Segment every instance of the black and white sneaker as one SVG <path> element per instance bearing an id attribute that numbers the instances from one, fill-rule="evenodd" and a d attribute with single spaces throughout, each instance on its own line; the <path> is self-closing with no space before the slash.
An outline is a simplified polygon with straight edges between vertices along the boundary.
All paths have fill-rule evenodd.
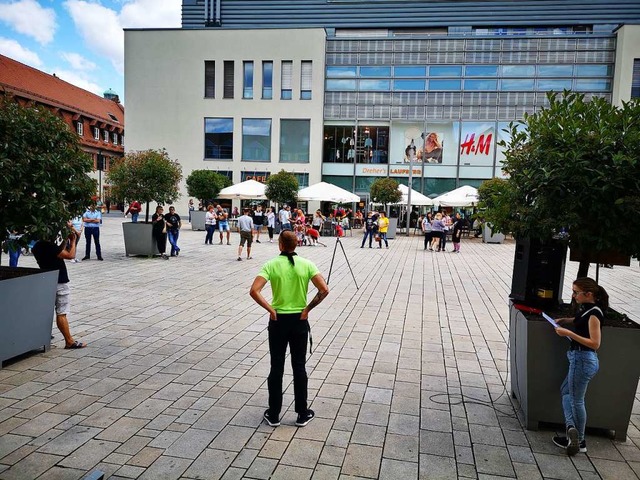
<path id="1" fill-rule="evenodd" d="M 570 441 L 568 437 L 564 436 L 553 436 L 553 443 L 557 446 L 566 450 L 569 445 Z M 579 453 L 587 453 L 586 440 L 579 441 Z"/>
<path id="2" fill-rule="evenodd" d="M 572 456 L 578 453 L 580 448 L 579 447 L 579 433 L 575 427 L 569 427 L 567 430 L 567 435 L 569 442 L 567 449 L 567 455 Z"/>
<path id="3" fill-rule="evenodd" d="M 303 427 L 307 425 L 315 416 L 315 414 L 313 410 L 307 409 L 307 411 L 306 412 L 302 414 L 298 414 L 297 419 L 295 423 L 295 425 L 299 427 Z"/>
<path id="4" fill-rule="evenodd" d="M 267 424 L 272 427 L 276 427 L 280 425 L 280 420 L 271 415 L 271 414 L 268 408 L 264 413 L 263 417 Z"/>

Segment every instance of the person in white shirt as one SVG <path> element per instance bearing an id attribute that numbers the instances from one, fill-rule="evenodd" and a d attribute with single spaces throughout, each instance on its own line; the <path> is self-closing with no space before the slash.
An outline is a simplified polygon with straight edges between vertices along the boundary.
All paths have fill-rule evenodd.
<path id="1" fill-rule="evenodd" d="M 288 205 L 284 205 L 280 211 L 279 212 L 279 220 L 281 225 L 281 229 L 282 231 L 287 230 L 292 230 L 291 227 L 291 220 L 290 222 L 291 215 L 290 208 Z"/>
<path id="2" fill-rule="evenodd" d="M 273 244 L 273 236 L 275 224 L 275 217 L 274 208 L 270 206 L 267 210 L 267 215 L 266 213 L 267 221 L 267 226 L 269 238 L 269 242 Z"/>
<path id="3" fill-rule="evenodd" d="M 251 255 L 251 247 L 253 240 L 252 231 L 253 233 L 253 218 L 249 215 L 249 211 L 248 207 L 243 209 L 243 214 L 238 220 L 238 230 L 240 234 L 240 243 L 238 249 L 238 256 L 237 260 L 240 261 L 243 259 L 241 257 L 244 244 L 247 243 L 247 260 L 252 258 Z"/>

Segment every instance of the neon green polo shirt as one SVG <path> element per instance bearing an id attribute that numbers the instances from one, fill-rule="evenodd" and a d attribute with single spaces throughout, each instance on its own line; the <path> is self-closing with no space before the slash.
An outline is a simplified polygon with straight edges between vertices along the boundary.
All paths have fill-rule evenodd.
<path id="1" fill-rule="evenodd" d="M 307 305 L 307 295 L 309 282 L 319 271 L 314 263 L 298 256 L 294 257 L 295 266 L 292 266 L 286 256 L 279 256 L 270 260 L 263 265 L 258 275 L 270 282 L 273 294 L 272 307 L 279 313 L 301 313 Z"/>

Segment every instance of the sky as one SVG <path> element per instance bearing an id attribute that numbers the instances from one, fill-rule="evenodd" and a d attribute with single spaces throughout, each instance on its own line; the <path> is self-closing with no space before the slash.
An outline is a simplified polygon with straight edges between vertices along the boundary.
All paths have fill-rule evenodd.
<path id="1" fill-rule="evenodd" d="M 124 28 L 179 28 L 181 24 L 181 0 L 0 0 L 0 50 L 1 54 L 50 74 L 55 73 L 59 78 L 99 95 L 109 88 L 119 94 L 121 100 L 125 104 L 124 79 Z"/>

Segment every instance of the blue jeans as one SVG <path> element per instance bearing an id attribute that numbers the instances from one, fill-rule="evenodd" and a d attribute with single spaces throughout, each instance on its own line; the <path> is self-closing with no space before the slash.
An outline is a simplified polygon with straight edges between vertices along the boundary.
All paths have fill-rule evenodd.
<path id="1" fill-rule="evenodd" d="M 12 267 L 17 267 L 18 265 L 18 260 L 20 256 L 21 252 L 20 246 L 16 245 L 12 247 L 10 245 L 9 250 L 9 266 Z"/>
<path id="2" fill-rule="evenodd" d="M 101 253 L 100 238 L 100 227 L 86 227 L 86 225 L 84 230 L 85 234 L 86 244 L 85 257 L 90 257 L 91 249 L 91 238 L 93 237 L 95 245 L 96 253 L 97 257 L 100 258 L 102 257 Z"/>
<path id="3" fill-rule="evenodd" d="M 216 229 L 216 224 L 212 225 L 210 224 L 205 226 L 206 231 L 205 244 L 212 244 L 213 235 Z"/>
<path id="4" fill-rule="evenodd" d="M 599 361 L 596 352 L 588 351 L 571 350 L 566 353 L 569 360 L 569 370 L 566 377 L 561 386 L 562 403 L 565 419 L 565 423 L 567 427 L 572 425 L 576 427 L 579 433 L 579 439 L 581 442 L 584 438 L 587 417 L 585 403 L 585 395 L 589 381 L 595 376 L 599 369 Z"/>
<path id="5" fill-rule="evenodd" d="M 364 237 L 362 241 L 361 248 L 365 245 L 367 238 L 369 239 L 369 247 L 371 248 L 374 235 L 374 231 L 372 230 L 367 230 L 365 229 L 364 233 Z"/>
<path id="6" fill-rule="evenodd" d="M 132 212 L 131 217 L 132 219 L 132 223 L 137 223 L 138 219 L 139 213 L 134 213 Z"/>
<path id="7" fill-rule="evenodd" d="M 380 248 L 382 245 L 382 241 L 384 240 L 386 248 L 387 246 L 388 248 L 387 232 L 380 232 L 378 233 L 380 240 L 378 241 Z"/>
<path id="8" fill-rule="evenodd" d="M 179 230 L 172 230 L 170 229 L 167 231 L 169 243 L 171 244 L 171 255 L 175 255 L 176 253 L 180 251 L 180 249 L 177 244 L 179 236 Z"/>
<path id="9" fill-rule="evenodd" d="M 290 231 L 292 230 L 291 225 L 290 223 L 283 223 L 281 227 L 281 231 L 285 231 L 286 230 Z"/>

